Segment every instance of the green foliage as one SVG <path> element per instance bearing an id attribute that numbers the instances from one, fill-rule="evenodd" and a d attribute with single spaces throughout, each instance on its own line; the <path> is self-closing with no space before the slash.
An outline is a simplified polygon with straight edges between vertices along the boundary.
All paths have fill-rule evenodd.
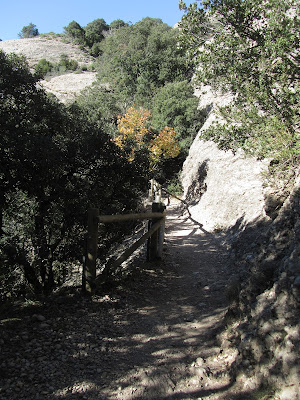
<path id="1" fill-rule="evenodd" d="M 42 79 L 46 74 L 52 71 L 53 67 L 54 67 L 52 63 L 43 58 L 36 64 L 34 68 L 36 76 Z"/>
<path id="2" fill-rule="evenodd" d="M 79 69 L 79 65 L 77 61 L 73 59 L 70 60 L 66 54 L 62 54 L 58 63 L 54 64 L 49 61 L 45 59 L 41 59 L 35 66 L 34 68 L 37 79 L 43 79 L 47 74 L 54 73 L 63 73 L 67 71 L 75 71 Z"/>
<path id="3" fill-rule="evenodd" d="M 94 57 L 98 57 L 101 53 L 101 48 L 100 43 L 94 43 L 91 48 L 90 50 L 90 54 Z"/>
<path id="4" fill-rule="evenodd" d="M 60 57 L 60 62 L 59 60 L 58 67 L 61 69 L 59 70 L 63 69 L 73 71 L 77 70 L 79 65 L 77 61 L 73 59 L 70 60 L 66 54 L 62 54 Z"/>
<path id="5" fill-rule="evenodd" d="M 51 31 L 51 32 L 46 33 L 42 33 L 41 32 L 40 37 L 45 38 L 50 40 L 56 37 L 61 37 L 61 34 L 56 34 L 56 33 Z"/>
<path id="6" fill-rule="evenodd" d="M 129 24 L 124 22 L 124 21 L 120 19 L 116 19 L 118 20 L 115 20 L 110 23 L 109 28 L 113 30 L 123 28 L 121 27 L 129 26 Z"/>
<path id="7" fill-rule="evenodd" d="M 73 20 L 67 25 L 69 26 L 64 27 L 64 30 L 67 35 L 71 37 L 77 41 L 77 43 L 84 44 L 85 42 L 85 33 L 84 29 L 80 26 L 80 24 Z"/>
<path id="8" fill-rule="evenodd" d="M 146 18 L 132 26 L 124 26 L 114 30 L 100 44 L 101 54 L 99 58 L 98 68 L 99 84 L 92 89 L 87 89 L 77 101 L 79 105 L 83 107 L 88 118 L 104 128 L 114 140 L 118 134 L 116 125 L 118 114 L 125 114 L 130 106 L 142 107 L 150 110 L 153 116 L 153 131 L 156 135 L 168 126 L 167 132 L 176 131 L 176 138 L 179 142 L 181 153 L 175 160 L 164 160 L 159 166 L 172 174 L 180 168 L 189 147 L 202 122 L 203 118 L 197 109 L 198 100 L 193 94 L 193 89 L 190 81 L 191 71 L 186 65 L 184 53 L 178 46 L 178 31 L 171 28 L 158 19 Z M 133 146 L 129 146 L 128 150 L 130 155 Z M 145 153 L 145 158 L 150 156 Z"/>
<path id="9" fill-rule="evenodd" d="M 75 21 L 70 22 L 68 26 L 64 28 L 66 35 L 72 38 L 75 43 L 83 46 L 87 46 L 91 49 L 90 51 L 91 55 L 97 57 L 100 53 L 99 43 L 104 39 L 104 33 L 109 30 L 109 27 L 106 23 L 104 19 L 99 18 L 87 24 L 85 28 L 83 28 Z"/>
<path id="10" fill-rule="evenodd" d="M 99 60 L 99 77 L 102 81 L 109 82 L 127 105 L 134 102 L 139 105 L 148 104 L 158 88 L 162 87 L 166 83 L 185 79 L 189 76 L 189 72 L 186 67 L 183 51 L 178 48 L 178 31 L 171 28 L 158 19 L 146 18 L 134 25 L 121 28 L 105 39 L 101 44 L 102 55 Z"/>
<path id="11" fill-rule="evenodd" d="M 181 140 L 187 137 L 195 137 L 195 136 L 203 122 L 203 118 L 197 109 L 199 100 L 194 94 L 193 86 L 186 80 L 184 81 L 177 81 L 169 83 L 162 87 L 153 98 L 152 117 L 152 123 L 154 128 L 159 131 L 166 126 L 172 126 Z"/>
<path id="12" fill-rule="evenodd" d="M 104 39 L 104 32 L 108 30 L 109 28 L 104 19 L 100 18 L 102 19 L 97 19 L 91 22 L 84 28 L 86 41 L 89 47 L 93 47 L 94 44 L 99 43 Z"/>
<path id="13" fill-rule="evenodd" d="M 28 25 L 23 27 L 20 33 L 18 33 L 18 36 L 21 38 L 30 38 L 35 37 L 39 35 L 38 29 L 35 27 L 37 26 L 32 23 L 31 23 Z"/>
<path id="14" fill-rule="evenodd" d="M 104 132 L 86 119 L 84 112 L 74 104 L 70 109 L 54 101 L 37 85 L 37 78 L 31 74 L 24 58 L 0 52 L 0 122 L 1 126 L 0 149 L 1 164 L 0 177 L 0 274 L 3 278 L 1 285 L 12 279 L 16 282 L 20 278 L 37 293 L 50 290 L 55 285 L 61 284 L 68 271 L 61 272 L 75 260 L 81 261 L 86 212 L 89 206 L 98 206 L 101 213 L 113 213 L 135 209 L 138 203 L 140 190 L 145 188 L 146 179 L 141 162 L 129 164 L 121 157 L 118 149 Z M 111 238 L 112 232 L 107 230 L 107 235 Z M 130 184 L 134 178 L 134 187 Z"/>
<path id="15" fill-rule="evenodd" d="M 182 184 L 181 186 L 180 176 L 179 174 L 175 174 L 170 181 L 167 182 L 167 191 L 172 194 L 178 196 L 182 195 L 183 191 Z"/>
<path id="16" fill-rule="evenodd" d="M 101 84 L 97 84 L 84 90 L 81 95 L 76 98 L 76 103 L 83 111 L 86 116 L 87 120 L 101 128 L 113 139 L 118 134 L 117 125 L 117 121 L 118 115 L 123 113 L 126 111 L 121 106 L 118 100 L 118 95 Z"/>
<path id="17" fill-rule="evenodd" d="M 295 139 L 293 134 L 288 130 L 284 121 L 275 115 L 261 114 L 255 105 L 250 105 L 247 109 L 240 110 L 240 108 L 235 106 L 220 108 L 220 114 L 224 119 L 230 117 L 232 124 L 224 124 L 218 123 L 203 133 L 203 138 L 208 139 L 214 139 L 219 145 L 219 147 L 226 150 L 231 149 L 235 151 L 241 147 L 245 152 L 261 159 L 266 158 L 272 159 L 272 164 L 284 165 L 288 162 L 293 164 L 300 157 L 300 144 L 299 139 Z"/>
<path id="18" fill-rule="evenodd" d="M 192 5 L 187 8 L 181 1 L 181 7 L 187 12 L 182 21 L 182 47 L 187 51 L 189 58 L 194 60 L 195 66 L 201 66 L 197 71 L 197 81 L 236 94 L 236 98 L 232 107 L 227 108 L 223 116 L 232 127 L 217 127 L 204 134 L 206 138 L 210 137 L 226 148 L 234 148 L 238 145 L 261 157 L 269 157 L 286 162 L 294 163 L 298 156 L 299 141 L 297 131 L 299 124 L 298 108 L 299 104 L 299 2 L 294 0 L 269 0 L 262 2 L 257 0 L 215 1 L 211 0 Z"/>

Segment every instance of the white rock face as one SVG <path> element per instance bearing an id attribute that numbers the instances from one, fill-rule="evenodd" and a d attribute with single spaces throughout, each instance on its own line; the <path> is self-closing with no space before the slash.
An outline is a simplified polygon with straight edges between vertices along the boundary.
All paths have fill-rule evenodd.
<path id="1" fill-rule="evenodd" d="M 64 43 L 60 38 L 51 38 L 53 39 L 38 37 L 30 38 L 10 40 L 0 42 L 0 49 L 7 53 L 15 53 L 19 55 L 21 54 L 25 56 L 30 66 L 31 67 L 38 63 L 43 58 L 51 62 L 57 63 L 59 61 L 62 54 L 66 55 L 71 59 L 77 60 L 80 65 L 89 65 L 94 61 L 92 57 L 80 50 L 79 47 L 70 43 Z"/>
<path id="2" fill-rule="evenodd" d="M 70 73 L 57 76 L 53 77 L 48 80 L 42 80 L 40 83 L 46 91 L 53 93 L 60 101 L 65 103 L 71 101 L 75 99 L 76 95 L 80 94 L 81 91 L 87 87 L 92 85 L 97 79 L 97 74 L 93 72 L 84 72 L 79 74 Z"/>
<path id="3" fill-rule="evenodd" d="M 216 106 L 228 104 L 233 96 L 221 96 L 206 87 L 203 95 L 203 89 L 197 92 L 198 96 L 202 94 L 200 101 L 200 108 L 211 109 L 204 125 L 190 148 L 189 155 L 184 164 L 182 174 L 182 182 L 184 190 L 184 195 L 187 200 L 191 199 L 189 208 L 192 218 L 203 224 L 203 228 L 209 231 L 220 228 L 227 228 L 233 225 L 240 219 L 246 223 L 265 216 L 264 207 L 263 179 L 261 174 L 267 167 L 267 163 L 248 157 L 241 151 L 234 154 L 230 151 L 219 150 L 214 142 L 201 140 L 200 135 L 203 130 L 208 128 L 217 117 L 215 112 Z"/>

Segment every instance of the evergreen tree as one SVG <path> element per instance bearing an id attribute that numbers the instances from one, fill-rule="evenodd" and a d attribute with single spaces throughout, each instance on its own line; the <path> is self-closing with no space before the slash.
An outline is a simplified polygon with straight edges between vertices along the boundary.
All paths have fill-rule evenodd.
<path id="1" fill-rule="evenodd" d="M 105 214 L 135 209 L 139 201 L 140 190 L 145 188 L 147 177 L 139 162 L 129 164 L 107 134 L 101 129 L 88 121 L 82 109 L 77 106 L 66 107 L 50 98 L 37 83 L 37 77 L 31 73 L 25 59 L 14 54 L 7 55 L 0 50 L 0 124 L 1 128 L 0 145 L 1 166 L 0 174 L 0 267 L 1 285 L 18 277 L 18 271 L 22 271 L 23 277 L 31 286 L 35 292 L 48 291 L 56 284 L 62 283 L 63 276 L 67 274 L 66 265 L 70 265 L 72 261 L 81 261 L 87 207 L 96 206 Z M 115 237 L 123 232 L 112 227 Z M 108 227 L 107 237 L 113 236 Z M 134 186 L 130 183 L 134 180 Z"/>
<path id="2" fill-rule="evenodd" d="M 18 33 L 18 36 L 21 38 L 30 38 L 35 37 L 39 35 L 38 29 L 35 27 L 37 26 L 32 23 L 31 23 L 28 25 L 23 27 L 20 33 Z"/>
<path id="3" fill-rule="evenodd" d="M 73 20 L 65 27 L 64 28 L 65 33 L 74 39 L 79 43 L 81 44 L 85 44 L 85 33 L 84 29 L 80 26 L 80 24 Z"/>
<path id="4" fill-rule="evenodd" d="M 104 32 L 108 30 L 109 28 L 104 19 L 96 19 L 88 24 L 85 28 L 85 35 L 86 41 L 89 47 L 92 47 L 94 44 L 99 43 L 104 39 Z"/>
<path id="5" fill-rule="evenodd" d="M 124 103 L 129 104 L 135 103 L 142 105 L 150 102 L 157 89 L 161 87 L 167 82 L 186 79 L 189 75 L 189 71 L 186 66 L 183 51 L 178 48 L 178 30 L 173 29 L 158 19 L 146 18 L 136 24 L 118 29 L 114 34 L 106 38 L 101 44 L 101 48 L 102 54 L 99 59 L 99 78 L 103 81 L 112 83 L 113 89 L 118 91 Z"/>
<path id="6" fill-rule="evenodd" d="M 223 117 L 231 123 L 226 126 L 220 125 L 205 133 L 205 137 L 214 139 L 224 148 L 232 148 L 241 147 L 261 157 L 271 157 L 276 162 L 296 162 L 299 156 L 299 115 L 297 110 L 299 106 L 299 2 L 295 0 L 267 0 L 263 2 L 256 0 L 222 0 L 208 0 L 193 4 L 188 7 L 181 1 L 180 6 L 185 12 L 181 22 L 182 31 L 181 44 L 188 56 L 194 62 L 198 84 L 207 84 L 224 91 L 231 92 L 236 95 L 235 101 L 231 106 L 221 110 Z"/>

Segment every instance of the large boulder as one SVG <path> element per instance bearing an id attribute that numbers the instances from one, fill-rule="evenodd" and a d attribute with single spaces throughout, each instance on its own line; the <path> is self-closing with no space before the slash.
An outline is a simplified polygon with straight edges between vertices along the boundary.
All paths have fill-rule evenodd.
<path id="1" fill-rule="evenodd" d="M 211 125 L 216 119 L 220 120 L 217 111 L 218 107 L 228 104 L 232 99 L 232 95 L 223 95 L 213 91 L 211 87 L 206 86 L 195 92 L 199 97 L 199 108 L 207 111 L 207 119 L 194 141 L 190 149 L 189 154 L 184 164 L 181 178 L 184 191 L 184 196 L 189 206 L 189 210 L 193 218 L 203 225 L 205 229 L 211 231 L 215 229 L 227 228 L 235 224 L 238 219 L 246 223 L 258 218 L 265 217 L 264 204 L 264 193 L 262 172 L 267 170 L 267 163 L 247 156 L 241 151 L 236 152 L 220 150 L 214 142 L 201 140 L 201 133 Z"/>

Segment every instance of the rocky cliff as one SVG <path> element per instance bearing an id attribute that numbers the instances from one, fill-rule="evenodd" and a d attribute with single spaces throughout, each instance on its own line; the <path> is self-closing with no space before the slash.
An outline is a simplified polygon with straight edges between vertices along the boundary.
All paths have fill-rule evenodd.
<path id="1" fill-rule="evenodd" d="M 254 389 L 264 385 L 269 387 L 277 400 L 296 400 L 300 398 L 300 375 L 299 356 L 300 334 L 299 320 L 300 296 L 300 174 L 297 170 L 284 185 L 267 183 L 268 163 L 247 157 L 241 150 L 235 154 L 219 150 L 214 142 L 201 141 L 201 131 L 207 128 L 218 117 L 216 112 L 218 105 L 224 105 L 231 101 L 231 96 L 222 96 L 218 93 L 214 93 L 211 88 L 203 88 L 197 92 L 200 98 L 200 108 L 207 111 L 206 121 L 191 147 L 188 157 L 183 166 L 182 179 L 184 194 L 190 215 L 208 230 L 223 235 L 224 245 L 228 251 L 227 267 L 233 278 L 227 294 L 231 303 L 226 316 L 227 329 L 222 336 L 223 346 L 233 347 L 237 350 L 238 356 L 233 366 L 232 373 L 233 378 L 245 382 Z"/>
<path id="2" fill-rule="evenodd" d="M 216 229 L 227 228 L 235 224 L 237 220 L 242 219 L 246 223 L 258 218 L 266 216 L 264 208 L 264 193 L 262 172 L 267 171 L 267 163 L 248 157 L 241 151 L 236 153 L 220 150 L 214 142 L 201 140 L 201 133 L 211 125 L 216 119 L 220 119 L 217 114 L 217 107 L 230 103 L 232 95 L 222 95 L 213 91 L 210 87 L 204 87 L 200 90 L 196 90 L 196 94 L 199 98 L 199 108 L 207 111 L 206 121 L 195 139 L 190 149 L 189 154 L 184 164 L 182 174 L 182 183 L 184 190 L 184 196 L 189 205 L 189 210 L 193 218 L 202 224 L 204 228 L 210 231 Z"/>

